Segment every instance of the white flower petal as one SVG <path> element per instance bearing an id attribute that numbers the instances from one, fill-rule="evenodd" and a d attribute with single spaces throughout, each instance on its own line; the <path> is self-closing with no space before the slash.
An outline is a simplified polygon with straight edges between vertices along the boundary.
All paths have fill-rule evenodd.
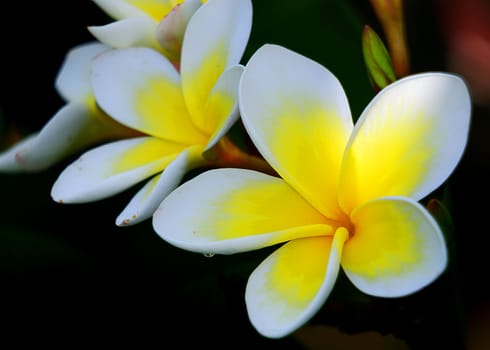
<path id="1" fill-rule="evenodd" d="M 331 224 L 281 179 L 255 171 L 232 168 L 210 170 L 197 176 L 181 185 L 166 197 L 153 216 L 153 228 L 164 240 L 178 247 L 196 252 L 230 254 L 241 251 L 256 249 L 300 237 L 327 235 L 333 234 Z"/>
<path id="2" fill-rule="evenodd" d="M 353 127 L 348 101 L 340 83 L 334 75 L 316 62 L 280 46 L 267 44 L 258 49 L 247 64 L 240 83 L 239 92 L 240 111 L 244 125 L 254 143 L 263 156 L 280 175 L 305 198 L 327 217 L 342 217 L 337 199 L 338 181 L 343 153 Z"/>
<path id="3" fill-rule="evenodd" d="M 384 197 L 370 201 L 353 211 L 351 216 L 355 231 L 352 237 L 345 244 L 342 259 L 342 266 L 347 276 L 355 286 L 365 293 L 376 296 L 385 297 L 399 297 L 413 293 L 433 282 L 444 270 L 447 264 L 447 251 L 444 238 L 438 225 L 432 216 L 418 203 L 406 197 Z"/>
<path id="4" fill-rule="evenodd" d="M 126 0 L 91 0 L 95 3 L 110 16 L 117 20 L 129 17 L 142 15 L 146 13 L 137 7 L 131 4 L 131 2 Z"/>
<path id="5" fill-rule="evenodd" d="M 471 101 L 468 89 L 463 80 L 455 75 L 443 73 L 425 73 L 414 75 L 401 79 L 382 90 L 367 107 L 357 122 L 344 156 L 340 184 L 340 202 L 343 208 L 347 212 L 369 200 L 383 196 L 406 196 L 419 200 L 440 186 L 452 172 L 458 163 L 466 146 L 471 114 Z"/>
<path id="6" fill-rule="evenodd" d="M 94 58 L 101 53 L 110 49 L 109 47 L 97 42 L 91 42 L 79 45 L 69 50 L 56 77 L 55 86 L 59 94 L 67 101 L 86 103 L 89 96 L 92 96 L 92 89 L 90 83 L 90 79 L 91 63 Z"/>
<path id="7" fill-rule="evenodd" d="M 64 158 L 101 141 L 123 136 L 131 136 L 134 132 L 117 124 L 97 110 L 92 109 L 83 104 L 75 103 L 69 103 L 60 109 L 38 133 L 33 134 L 0 155 L 0 170 L 21 171 L 40 171 L 48 168 Z"/>
<path id="8" fill-rule="evenodd" d="M 294 240 L 285 244 L 266 259 L 259 266 L 251 275 L 248 281 L 245 296 L 248 314 L 253 326 L 264 336 L 274 338 L 284 337 L 304 325 L 323 305 L 333 288 L 338 275 L 343 244 L 347 236 L 347 232 L 344 228 L 333 237 L 317 237 Z"/>
<path id="9" fill-rule="evenodd" d="M 17 154 L 24 153 L 28 150 L 32 149 L 32 145 L 35 141 L 39 134 L 39 131 L 26 137 L 0 153 L 0 172 L 15 172 L 26 171 L 26 169 L 22 166 L 22 162 L 19 162 L 17 158 Z"/>
<path id="10" fill-rule="evenodd" d="M 119 122 L 150 135 L 188 145 L 199 144 L 205 144 L 208 140 L 208 136 L 202 134 L 194 125 L 188 113 L 182 93 L 179 74 L 167 58 L 156 51 L 148 48 L 127 48 L 112 50 L 99 56 L 94 60 L 92 72 L 92 83 L 96 100 L 103 110 Z"/>
<path id="11" fill-rule="evenodd" d="M 228 68 L 239 63 L 247 44 L 251 29 L 252 17 L 252 5 L 250 0 L 213 0 L 205 3 L 197 10 L 190 20 L 184 35 L 181 59 L 182 86 L 187 106 L 195 124 L 202 129 L 206 122 L 205 115 L 202 110 L 213 87 L 223 72 Z"/>
<path id="12" fill-rule="evenodd" d="M 201 0 L 187 0 L 179 5 L 175 6 L 173 10 L 166 16 L 163 19 L 158 25 L 156 35 L 158 42 L 163 49 L 166 55 L 171 61 L 180 63 L 180 57 L 183 39 L 186 28 L 189 21 L 192 16 L 202 4 Z"/>
<path id="13" fill-rule="evenodd" d="M 54 200 L 61 203 L 78 203 L 94 201 L 105 198 L 118 193 L 151 176 L 163 170 L 184 148 L 182 145 L 174 144 L 150 137 L 140 137 L 131 139 L 122 140 L 103 145 L 84 153 L 81 157 L 66 168 L 60 175 L 53 186 L 51 194 Z"/>
<path id="14" fill-rule="evenodd" d="M 87 27 L 91 34 L 101 42 L 111 47 L 116 48 L 134 47 L 139 46 L 153 48 L 159 50 L 160 46 L 156 39 L 155 33 L 157 26 L 155 22 L 146 16 L 139 16 L 137 17 L 132 17 L 101 26 L 93 26 Z"/>
<path id="15" fill-rule="evenodd" d="M 206 129 L 211 131 L 212 135 L 205 149 L 210 150 L 230 129 L 240 117 L 238 105 L 238 89 L 239 81 L 244 68 L 241 64 L 227 69 L 220 78 L 211 92 L 206 105 Z"/>
<path id="16" fill-rule="evenodd" d="M 194 146 L 184 151 L 174 160 L 169 163 L 162 173 L 153 178 L 132 198 L 130 202 L 117 218 L 115 223 L 119 226 L 127 226 L 136 224 L 151 217 L 165 197 L 178 186 L 188 171 L 199 166 L 204 165 L 205 161 L 202 157 L 202 147 L 198 146 Z"/>

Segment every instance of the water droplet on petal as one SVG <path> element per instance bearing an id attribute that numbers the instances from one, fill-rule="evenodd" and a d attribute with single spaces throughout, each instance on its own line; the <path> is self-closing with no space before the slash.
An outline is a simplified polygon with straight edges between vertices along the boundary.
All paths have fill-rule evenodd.
<path id="1" fill-rule="evenodd" d="M 204 255 L 203 253 L 204 257 L 210 258 L 214 256 L 216 254 L 212 253 L 204 253 Z"/>

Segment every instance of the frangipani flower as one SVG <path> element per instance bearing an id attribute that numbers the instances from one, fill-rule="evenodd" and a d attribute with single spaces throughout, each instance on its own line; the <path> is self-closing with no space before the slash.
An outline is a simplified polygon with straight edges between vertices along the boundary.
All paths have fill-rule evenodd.
<path id="1" fill-rule="evenodd" d="M 354 127 L 345 93 L 338 80 L 327 70 L 315 62 L 279 46 L 265 45 L 254 54 L 246 66 L 239 88 L 240 109 L 244 125 L 258 149 L 282 178 L 247 169 L 215 169 L 201 174 L 182 185 L 165 199 L 153 216 L 153 226 L 157 233 L 172 245 L 200 253 L 231 254 L 284 243 L 258 266 L 249 278 L 245 296 L 249 316 L 252 323 L 261 334 L 268 337 L 282 337 L 302 326 L 320 309 L 334 286 L 340 266 L 355 287 L 371 296 L 397 297 L 416 292 L 436 279 L 446 269 L 447 252 L 444 238 L 436 221 L 418 201 L 440 186 L 456 167 L 465 148 L 469 126 L 471 103 L 465 83 L 457 76 L 441 73 L 418 74 L 400 80 L 381 90 L 364 111 Z"/>
<path id="2" fill-rule="evenodd" d="M 55 81 L 55 87 L 66 103 L 49 121 L 39 132 L 33 133 L 0 154 L 0 171 L 40 171 L 48 168 L 66 157 L 94 144 L 106 140 L 137 135 L 135 131 L 125 127 L 111 119 L 96 105 L 90 84 L 90 66 L 94 57 L 110 48 L 98 42 L 89 42 L 75 47 L 68 52 Z"/>
<path id="3" fill-rule="evenodd" d="M 93 0 L 99 7 L 117 21 L 101 26 L 89 26 L 88 30 L 100 41 L 114 48 L 122 48 L 140 46 L 153 48 L 163 53 L 176 65 L 180 60 L 180 51 L 186 25 L 191 17 L 204 1 L 197 0 Z"/>
<path id="4" fill-rule="evenodd" d="M 63 159 L 85 148 L 104 141 L 140 135 L 139 132 L 124 126 L 108 116 L 98 106 L 95 101 L 90 80 L 91 64 L 93 59 L 100 54 L 111 49 L 108 45 L 95 41 L 76 46 L 68 52 L 55 81 L 55 88 L 67 103 L 49 121 L 41 130 L 26 137 L 0 154 L 0 171 L 14 172 L 27 171 L 43 171 Z M 161 37 L 160 44 L 169 46 L 169 50 L 165 51 L 176 60 L 180 57 L 180 51 L 182 39 L 188 20 L 201 4 L 200 0 L 174 1 L 136 1 L 134 5 L 130 5 L 127 1 L 112 1 L 96 1 L 101 7 L 112 13 L 121 14 L 140 14 L 141 11 L 133 7 L 141 8 L 154 15 L 158 12 L 165 18 L 151 35 Z M 143 32 L 142 27 L 139 31 L 133 28 L 132 34 L 123 31 L 118 34 L 132 40 L 134 34 Z M 108 36 L 115 40 L 114 33 L 108 32 Z M 89 28 L 98 33 L 98 28 Z M 101 29 L 103 38 L 106 29 Z M 178 66 L 179 62 L 173 61 L 174 65 Z M 133 44 L 142 44 L 136 40 Z M 173 45 L 172 51 L 169 45 Z"/>
<path id="5" fill-rule="evenodd" d="M 63 171 L 53 186 L 52 196 L 55 201 L 66 203 L 78 203 L 102 199 L 125 190 L 147 178 L 152 177 L 130 202 L 116 220 L 117 225 L 130 225 L 149 218 L 165 196 L 176 187 L 189 169 L 205 165 L 229 165 L 238 162 L 245 166 L 248 161 L 255 162 L 255 158 L 242 153 L 223 137 L 239 116 L 238 109 L 238 85 L 243 69 L 239 62 L 247 44 L 251 28 L 252 6 L 250 0 L 210 0 L 196 12 L 188 24 L 183 43 L 180 74 L 167 58 L 151 48 L 135 48 L 115 49 L 96 57 L 92 69 L 92 82 L 97 104 L 116 120 L 144 134 L 140 137 L 118 141 L 100 146 L 86 153 Z"/>

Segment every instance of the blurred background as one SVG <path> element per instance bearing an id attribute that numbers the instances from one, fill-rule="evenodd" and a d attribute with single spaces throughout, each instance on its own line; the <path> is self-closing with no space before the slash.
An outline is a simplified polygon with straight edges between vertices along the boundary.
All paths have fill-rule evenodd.
<path id="1" fill-rule="evenodd" d="M 0 218 L 0 315 L 5 326 L 0 329 L 1 340 L 11 339 L 17 344 L 34 340 L 38 345 L 72 347 L 78 344 L 169 348 L 296 349 L 420 349 L 449 346 L 453 349 L 490 349 L 490 292 L 487 281 L 490 233 L 486 223 L 488 213 L 490 154 L 490 3 L 486 0 L 413 0 L 405 2 L 404 11 L 411 72 L 448 71 L 463 75 L 473 94 L 473 114 L 468 146 L 461 162 L 447 184 L 453 221 L 453 231 L 449 240 L 451 262 L 447 270 L 435 283 L 409 297 L 394 299 L 378 299 L 362 295 L 341 275 L 331 298 L 309 324 L 286 338 L 275 340 L 263 338 L 250 325 L 245 309 L 244 292 L 248 275 L 272 250 L 263 250 L 239 255 L 206 257 L 172 248 L 153 232 L 150 220 L 132 227 L 119 228 L 114 220 L 135 192 L 136 187 L 109 199 L 87 204 L 61 205 L 51 200 L 50 189 L 59 174 L 75 157 L 66 160 L 46 171 L 33 174 L 0 174 L 1 203 Z M 54 81 L 65 55 L 73 46 L 93 40 L 86 26 L 107 24 L 111 20 L 91 0 L 78 0 L 55 3 L 37 2 L 9 2 L 1 5 L 2 60 L 0 104 L 0 150 L 43 126 L 64 103 L 54 88 Z M 252 34 L 242 63 L 246 63 L 255 50 L 267 42 L 282 45 L 323 64 L 338 77 L 346 91 L 355 118 L 375 94 L 367 76 L 362 54 L 361 38 L 364 25 L 370 25 L 384 40 L 382 27 L 368 1 L 324 0 L 255 0 Z"/>

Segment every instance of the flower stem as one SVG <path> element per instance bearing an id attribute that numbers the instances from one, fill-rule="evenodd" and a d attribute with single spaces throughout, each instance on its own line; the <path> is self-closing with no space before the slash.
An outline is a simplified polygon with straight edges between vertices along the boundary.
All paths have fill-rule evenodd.
<path id="1" fill-rule="evenodd" d="M 391 57 L 396 76 L 400 78 L 409 74 L 410 72 L 410 63 L 408 46 L 406 36 L 403 8 L 403 0 L 371 0 L 371 4 L 384 30 Z"/>
<path id="2" fill-rule="evenodd" d="M 262 157 L 253 155 L 246 152 L 241 149 L 236 145 L 227 137 L 225 136 L 212 148 L 204 153 L 204 157 L 209 161 L 211 166 L 222 167 L 220 168 L 229 167 L 248 169 L 259 171 L 273 176 L 277 176 L 276 172 Z"/>

